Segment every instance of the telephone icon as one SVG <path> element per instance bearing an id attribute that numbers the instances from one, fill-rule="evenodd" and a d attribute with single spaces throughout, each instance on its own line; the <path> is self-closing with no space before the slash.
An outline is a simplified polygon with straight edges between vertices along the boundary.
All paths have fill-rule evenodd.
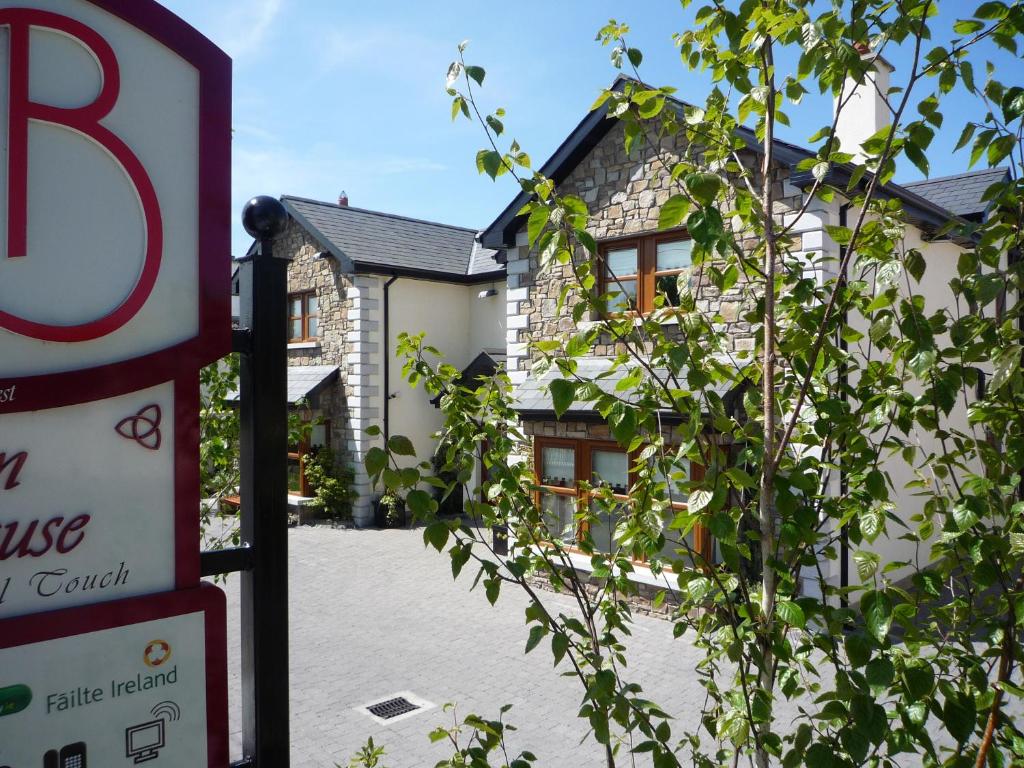
<path id="1" fill-rule="evenodd" d="M 43 760 L 43 768 L 87 768 L 86 755 L 86 744 L 81 741 L 63 746 L 59 752 L 55 750 L 48 750 L 45 754 Z"/>

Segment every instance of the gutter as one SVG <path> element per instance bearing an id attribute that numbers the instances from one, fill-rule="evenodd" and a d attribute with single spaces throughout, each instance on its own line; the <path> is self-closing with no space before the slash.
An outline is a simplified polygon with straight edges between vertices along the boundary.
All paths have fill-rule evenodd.
<path id="1" fill-rule="evenodd" d="M 384 284 L 383 289 L 383 341 L 382 345 L 383 357 L 382 385 L 383 391 L 382 429 L 385 446 L 387 445 L 390 436 L 389 405 L 392 398 L 390 391 L 390 300 L 389 287 L 401 277 L 397 274 L 393 274 Z"/>

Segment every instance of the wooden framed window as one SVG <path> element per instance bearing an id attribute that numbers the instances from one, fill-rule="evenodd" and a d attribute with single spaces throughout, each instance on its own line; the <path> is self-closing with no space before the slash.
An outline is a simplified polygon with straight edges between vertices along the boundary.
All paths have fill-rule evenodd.
<path id="1" fill-rule="evenodd" d="M 290 294 L 288 298 L 289 313 L 288 324 L 289 342 L 313 341 L 319 337 L 319 311 L 318 298 L 315 291 L 309 291 Z"/>
<path id="2" fill-rule="evenodd" d="M 655 309 L 655 296 L 662 296 L 662 306 L 678 306 L 680 302 L 679 275 L 688 274 L 692 263 L 692 241 L 688 235 L 676 232 L 651 235 L 607 242 L 600 245 L 599 291 L 603 294 L 612 294 L 608 308 L 615 313 L 630 312 L 646 313 Z"/>
<path id="3" fill-rule="evenodd" d="M 625 513 L 631 501 L 629 492 L 637 477 L 632 470 L 633 458 L 614 442 L 537 437 L 534 446 L 535 469 L 540 487 L 537 502 L 546 519 L 549 529 L 565 543 L 571 545 L 583 533 L 576 522 L 576 513 L 580 504 L 589 504 L 589 499 L 581 484 L 586 483 L 593 488 L 610 488 L 614 501 L 621 502 L 621 507 L 604 508 L 592 523 L 589 533 L 596 547 L 602 551 L 612 551 L 614 542 L 614 532 L 621 514 Z M 710 561 L 713 553 L 713 543 L 707 531 L 698 525 L 685 537 L 690 546 Z M 676 557 L 676 550 L 680 548 L 678 533 L 666 530 L 667 540 L 661 554 L 668 558 Z M 685 499 L 673 490 L 671 510 L 686 509 Z M 694 477 L 702 477 L 702 468 L 695 466 L 685 470 Z M 660 478 L 670 488 L 678 488 L 674 484 L 678 478 Z M 668 510 L 665 522 L 666 529 L 674 514 Z"/>

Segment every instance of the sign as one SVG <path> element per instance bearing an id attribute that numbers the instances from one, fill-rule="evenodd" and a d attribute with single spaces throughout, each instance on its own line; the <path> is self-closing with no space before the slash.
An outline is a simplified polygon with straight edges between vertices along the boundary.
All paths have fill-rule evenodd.
<path id="1" fill-rule="evenodd" d="M 179 454 L 194 454 L 195 427 L 191 388 L 168 383 L 88 404 L 3 416 L 0 434 L 0 618 L 192 586 L 198 579 L 198 501 L 196 464 L 175 460 Z M 175 499 L 184 509 L 175 515 Z"/>
<path id="2" fill-rule="evenodd" d="M 32 0 L 28 9 L 23 2 L 0 2 L 0 100 L 8 106 L 0 121 L 4 136 L 5 173 L 0 179 L 0 414 L 45 409 L 106 398 L 189 375 L 230 350 L 230 61 L 222 51 L 166 10 L 149 0 Z"/>
<path id="3" fill-rule="evenodd" d="M 32 0 L 31 8 L 0 1 L 0 96 L 6 173 L 0 176 L 0 618 L 196 585 L 199 579 L 198 370 L 230 351 L 230 60 L 206 39 L 157 4 L 146 0 Z"/>
<path id="4" fill-rule="evenodd" d="M 0 621 L 0 765 L 21 768 L 80 766 L 128 766 L 144 763 L 153 768 L 222 767 L 228 765 L 224 594 L 214 586 L 203 587 L 52 614 L 45 623 L 31 617 Z"/>
<path id="5" fill-rule="evenodd" d="M 227 766 L 225 599 L 219 589 L 199 583 L 199 369 L 230 352 L 230 59 L 207 39 L 151 0 L 0 0 L 0 270 L 0 768 L 79 768 L 150 763 L 155 767 Z"/>

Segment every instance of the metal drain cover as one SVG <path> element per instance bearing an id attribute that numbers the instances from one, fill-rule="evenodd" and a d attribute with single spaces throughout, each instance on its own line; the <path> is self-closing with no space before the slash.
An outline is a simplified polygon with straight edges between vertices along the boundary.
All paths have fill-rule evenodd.
<path id="1" fill-rule="evenodd" d="M 370 705 L 366 708 L 370 713 L 377 717 L 387 720 L 420 709 L 420 706 L 409 701 L 403 697 L 396 697 L 374 704 Z"/>
<path id="2" fill-rule="evenodd" d="M 399 691 L 376 699 L 369 703 L 355 708 L 355 710 L 368 716 L 381 725 L 389 725 L 396 722 L 416 715 L 435 706 L 434 704 L 420 697 L 409 691 Z"/>

